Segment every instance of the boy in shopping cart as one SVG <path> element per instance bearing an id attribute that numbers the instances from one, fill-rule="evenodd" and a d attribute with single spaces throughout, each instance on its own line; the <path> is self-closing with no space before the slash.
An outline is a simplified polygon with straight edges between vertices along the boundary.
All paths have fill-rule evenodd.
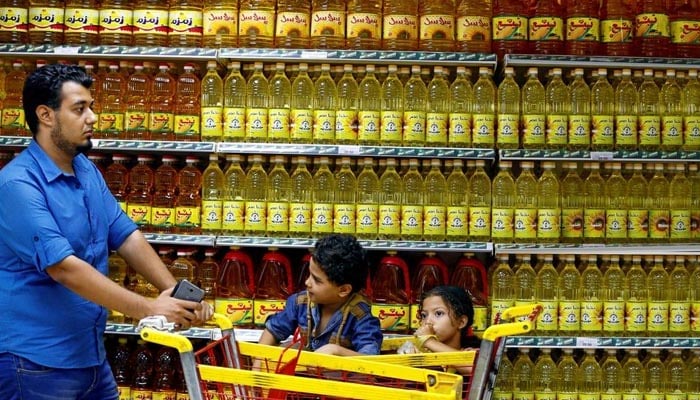
<path id="1" fill-rule="evenodd" d="M 290 336 L 299 327 L 307 349 L 321 353 L 345 356 L 379 354 L 383 337 L 378 319 L 371 314 L 370 303 L 359 291 L 365 285 L 368 274 L 368 265 L 365 251 L 356 239 L 350 235 L 332 234 L 319 239 L 315 245 L 309 267 L 309 276 L 305 282 L 307 289 L 290 296 L 283 311 L 269 317 L 265 324 L 265 329 L 259 341 L 260 344 L 276 345 Z"/>

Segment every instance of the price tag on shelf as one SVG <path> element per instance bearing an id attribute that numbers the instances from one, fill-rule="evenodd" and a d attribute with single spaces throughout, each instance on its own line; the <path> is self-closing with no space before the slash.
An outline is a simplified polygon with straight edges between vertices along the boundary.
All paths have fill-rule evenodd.
<path id="1" fill-rule="evenodd" d="M 328 57 L 328 53 L 324 51 L 302 51 L 300 57 L 302 59 L 325 59 Z"/>
<path id="2" fill-rule="evenodd" d="M 597 338 L 589 337 L 578 337 L 576 340 L 576 346 L 579 347 L 583 348 L 590 347 L 598 347 L 599 345 L 598 340 Z"/>
<path id="3" fill-rule="evenodd" d="M 591 152 L 590 153 L 590 158 L 593 160 L 611 160 L 615 157 L 613 152 L 605 151 L 593 151 Z"/>
<path id="4" fill-rule="evenodd" d="M 339 146 L 338 147 L 338 154 L 341 155 L 360 155 L 360 146 L 346 145 L 341 145 Z"/>

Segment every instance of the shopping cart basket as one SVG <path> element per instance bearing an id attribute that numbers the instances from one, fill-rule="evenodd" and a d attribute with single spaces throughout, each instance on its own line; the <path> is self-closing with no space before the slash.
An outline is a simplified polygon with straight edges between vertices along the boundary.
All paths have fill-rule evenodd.
<path id="1" fill-rule="evenodd" d="M 196 352 L 190 340 L 178 334 L 145 327 L 140 332 L 142 338 L 151 342 L 175 348 L 179 351 L 184 376 L 191 400 L 215 400 L 302 399 L 393 399 L 423 399 L 427 400 L 460 399 L 463 380 L 461 376 L 444 372 L 349 357 L 340 357 L 304 351 L 291 347 L 284 348 L 243 342 L 236 342 L 231 322 L 224 316 L 215 314 L 214 318 L 222 333 L 221 339 L 212 342 Z M 261 370 L 252 370 L 252 360 L 261 360 Z"/>

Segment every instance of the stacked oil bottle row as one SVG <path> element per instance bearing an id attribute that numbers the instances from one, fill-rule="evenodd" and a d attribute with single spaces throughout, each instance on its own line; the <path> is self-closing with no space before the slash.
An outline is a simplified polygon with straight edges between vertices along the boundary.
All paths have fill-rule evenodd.
<path id="1" fill-rule="evenodd" d="M 608 256 L 599 258 L 595 255 L 581 256 L 577 265 L 575 255 L 562 255 L 556 268 L 552 255 L 538 256 L 534 269 L 530 255 L 523 255 L 511 265 L 508 255 L 499 255 L 490 277 L 491 320 L 506 308 L 516 305 L 538 302 L 544 306 L 536 322 L 536 334 L 542 336 L 654 336 L 688 337 L 700 335 L 700 271 L 696 257 L 631 256 L 620 261 L 620 256 Z"/>
<path id="2" fill-rule="evenodd" d="M 649 350 L 630 349 L 617 352 L 613 349 L 599 350 L 588 348 L 582 351 L 570 349 L 533 349 L 529 351 L 522 349 L 511 354 L 512 358 L 504 357 L 499 368 L 493 395 L 493 399 L 504 400 L 529 399 L 535 398 L 548 400 L 561 399 L 662 399 L 691 400 L 700 396 L 700 357 L 697 352 L 678 349 L 668 350 L 653 349 Z"/>
<path id="3" fill-rule="evenodd" d="M 633 2 L 610 0 L 592 2 L 541 0 L 528 2 L 520 0 L 461 0 L 457 1 L 417 0 L 320 0 L 208 1 L 176 0 L 165 2 L 142 0 L 134 2 L 82 0 L 65 2 L 56 0 L 13 0 L 1 10 L 0 41 L 20 43 L 81 44 L 198 47 L 251 47 L 408 50 L 494 52 L 501 56 L 506 53 L 532 53 L 586 55 L 699 57 L 700 11 L 695 3 L 683 1 L 638 0 Z"/>
<path id="4" fill-rule="evenodd" d="M 233 248 L 224 254 L 216 249 L 206 249 L 202 258 L 194 249 L 178 248 L 177 253 L 171 248 L 161 247 L 159 251 L 163 261 L 175 277 L 195 282 L 206 291 L 205 299 L 211 303 L 219 313 L 227 315 L 237 327 L 263 327 L 267 317 L 284 309 L 286 300 L 292 293 L 306 289 L 305 281 L 308 277 L 309 252 L 279 251 L 273 248 L 259 255 L 252 251 Z M 418 304 L 422 293 L 438 285 L 451 284 L 463 287 L 471 296 L 476 312 L 473 328 L 475 332 L 482 332 L 488 324 L 487 305 L 488 287 L 486 281 L 486 271 L 482 262 L 471 254 L 466 254 L 455 260 L 451 268 L 440 258 L 430 252 L 415 259 L 389 252 L 378 259 L 370 258 L 370 276 L 365 287 L 361 288 L 372 301 L 372 313 L 379 318 L 384 331 L 405 333 L 418 327 Z M 147 297 L 158 297 L 159 291 L 130 269 L 118 255 L 111 255 L 109 277 L 117 283 Z M 110 317 L 111 322 L 134 322 L 113 311 Z"/>

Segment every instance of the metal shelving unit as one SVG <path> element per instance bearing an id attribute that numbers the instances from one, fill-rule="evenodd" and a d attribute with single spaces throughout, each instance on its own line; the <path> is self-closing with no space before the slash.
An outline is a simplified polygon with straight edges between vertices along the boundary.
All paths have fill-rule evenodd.
<path id="1" fill-rule="evenodd" d="M 656 254 L 673 255 L 700 255 L 700 244 L 694 244 L 690 243 L 682 244 L 578 244 L 562 244 L 494 244 L 494 254 L 564 254 L 587 255 L 652 255 Z"/>
<path id="2" fill-rule="evenodd" d="M 691 160 L 700 160 L 700 152 L 696 151 L 617 151 L 584 151 L 550 150 L 519 149 L 515 150 L 499 150 L 499 159 L 516 161 L 523 160 L 573 161 L 613 161 L 636 162 L 685 162 Z"/>
<path id="3" fill-rule="evenodd" d="M 222 337 L 220 328 L 194 327 L 187 330 L 179 331 L 179 333 L 186 337 L 193 339 L 216 340 Z M 124 335 L 139 335 L 135 325 L 129 324 L 108 322 L 107 324 L 105 333 L 109 334 Z M 257 342 L 262 334 L 263 330 L 261 329 L 249 329 L 235 328 L 234 332 L 236 336 L 236 340 L 250 342 Z"/>
<path id="4" fill-rule="evenodd" d="M 624 68 L 637 69 L 643 69 L 647 68 L 656 69 L 697 69 L 700 65 L 700 59 L 670 58 L 642 57 L 623 57 L 589 56 L 547 55 L 511 54 L 505 54 L 503 61 L 503 67 L 548 67 L 571 68 L 582 68 L 586 69 L 595 68 L 611 68 L 620 69 Z"/>
<path id="5" fill-rule="evenodd" d="M 525 348 L 603 348 L 614 349 L 635 348 L 658 349 L 667 349 L 696 348 L 700 347 L 700 338 L 684 338 L 628 337 L 544 337 L 522 336 L 507 337 L 505 345 L 508 347 Z"/>

